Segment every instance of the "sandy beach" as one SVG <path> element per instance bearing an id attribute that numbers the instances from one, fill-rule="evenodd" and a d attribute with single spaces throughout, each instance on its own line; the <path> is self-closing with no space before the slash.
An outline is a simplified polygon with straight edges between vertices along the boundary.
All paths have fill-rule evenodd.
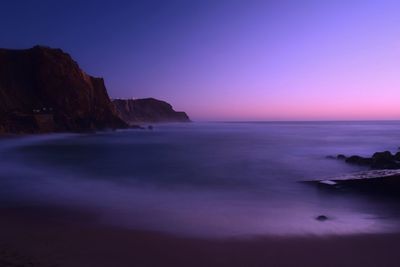
<path id="1" fill-rule="evenodd" d="M 147 266 L 331 266 L 398 266 L 397 257 L 397 252 L 400 245 L 400 234 L 377 234 L 334 236 L 291 236 L 281 237 L 267 236 L 221 239 L 199 239 L 152 232 L 137 231 L 107 226 L 97 223 L 90 215 L 70 210 L 32 207 L 1 208 L 0 235 L 0 266 L 44 266 L 63 266 L 86 267 L 91 266 L 104 267 Z"/>

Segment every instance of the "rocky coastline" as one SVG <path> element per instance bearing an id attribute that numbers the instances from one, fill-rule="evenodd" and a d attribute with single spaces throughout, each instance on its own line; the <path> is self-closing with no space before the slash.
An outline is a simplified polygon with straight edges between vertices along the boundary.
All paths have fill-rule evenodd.
<path id="1" fill-rule="evenodd" d="M 357 155 L 353 155 L 348 157 L 342 154 L 337 155 L 336 158 L 344 161 L 349 164 L 359 165 L 363 166 L 367 166 L 373 169 L 400 169 L 400 152 L 393 154 L 389 151 L 384 151 L 382 152 L 378 152 L 374 153 L 371 157 L 364 157 Z"/>
<path id="2" fill-rule="evenodd" d="M 400 197 L 400 152 L 392 154 L 390 151 L 384 151 L 382 152 L 376 152 L 370 157 L 363 157 L 358 155 L 346 156 L 342 154 L 335 156 L 329 156 L 328 158 L 341 160 L 348 164 L 368 167 L 369 170 L 320 180 L 309 180 L 304 182 L 309 184 L 316 185 L 320 188 L 333 190 L 341 192 L 346 191 L 354 191 L 366 193 L 375 193 L 393 197 Z"/>
<path id="3" fill-rule="evenodd" d="M 122 108 L 119 101 L 112 102 L 109 96 L 103 79 L 91 76 L 84 72 L 69 54 L 60 49 L 56 49 L 44 46 L 36 46 L 29 49 L 0 49 L 0 134 L 29 134 L 63 132 L 90 132 L 104 130 L 124 129 L 133 127 L 137 128 L 137 122 L 145 122 L 190 121 L 185 112 L 175 112 L 169 104 L 160 100 L 150 99 L 127 100 L 128 113 Z M 135 108 L 131 109 L 133 103 Z"/>

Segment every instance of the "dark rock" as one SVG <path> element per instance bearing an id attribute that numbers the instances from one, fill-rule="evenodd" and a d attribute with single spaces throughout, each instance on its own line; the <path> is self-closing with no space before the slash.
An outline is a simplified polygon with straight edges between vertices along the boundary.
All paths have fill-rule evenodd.
<path id="1" fill-rule="evenodd" d="M 189 118 L 185 112 L 179 112 L 174 110 L 171 105 L 166 102 L 162 101 L 152 98 L 148 98 L 144 99 L 117 99 L 113 100 L 113 102 L 120 118 L 129 124 L 138 123 L 143 123 L 150 122 L 154 123 L 167 122 L 190 122 Z"/>
<path id="2" fill-rule="evenodd" d="M 315 218 L 315 219 L 319 221 L 324 221 L 328 220 L 328 217 L 324 215 L 320 215 Z"/>
<path id="3" fill-rule="evenodd" d="M 102 78 L 97 78 L 87 75 L 70 56 L 59 49 L 53 49 L 46 47 L 37 46 L 30 49 L 20 50 L 0 49 L 0 133 L 29 133 L 52 132 L 70 132 L 91 131 L 105 129 L 124 128 L 128 125 L 118 117 L 116 111 L 109 98 Z"/>
<path id="4" fill-rule="evenodd" d="M 389 151 L 386 151 L 382 152 L 377 152 L 373 154 L 372 158 L 371 167 L 375 169 L 392 169 L 400 167 L 398 166 L 400 165 L 395 162 L 395 157 Z"/>
<path id="5" fill-rule="evenodd" d="M 383 161 L 392 160 L 394 158 L 390 151 L 385 151 L 383 152 L 378 152 L 374 153 L 372 157 L 373 159 L 374 160 L 379 161 Z"/>
<path id="6" fill-rule="evenodd" d="M 342 154 L 338 154 L 336 158 L 341 160 L 345 160 L 346 158 L 346 156 Z"/>
<path id="7" fill-rule="evenodd" d="M 302 181 L 306 184 L 315 185 L 318 189 L 329 190 L 335 192 L 357 192 L 364 193 L 381 195 L 399 198 L 400 196 L 400 170 L 370 170 L 368 171 L 360 172 L 332 178 L 328 180 L 316 180 Z"/>
<path id="8" fill-rule="evenodd" d="M 394 156 L 394 160 L 396 161 L 400 161 L 400 152 L 397 152 Z"/>
<path id="9" fill-rule="evenodd" d="M 348 157 L 345 160 L 345 162 L 353 164 L 362 165 L 370 165 L 372 162 L 371 158 L 367 158 L 355 155 Z"/>
<path id="10" fill-rule="evenodd" d="M 368 158 L 355 155 L 347 158 L 344 160 L 348 163 L 366 166 L 372 167 L 370 168 L 374 169 L 395 169 L 400 168 L 400 163 L 398 162 L 397 161 L 396 156 L 400 157 L 400 153 L 396 154 L 397 156 L 392 155 L 390 151 L 385 151 L 383 152 L 378 152 L 374 153 L 372 157 Z"/>

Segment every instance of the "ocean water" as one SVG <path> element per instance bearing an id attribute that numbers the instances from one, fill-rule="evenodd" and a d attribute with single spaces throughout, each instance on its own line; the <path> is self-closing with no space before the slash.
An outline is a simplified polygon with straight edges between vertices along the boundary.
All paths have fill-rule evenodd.
<path id="1" fill-rule="evenodd" d="M 371 233 L 400 231 L 399 205 L 395 199 L 349 193 L 330 193 L 299 182 L 305 180 L 322 179 L 364 170 L 366 168 L 348 165 L 342 161 L 326 158 L 340 153 L 348 155 L 355 154 L 368 156 L 377 151 L 389 150 L 396 153 L 400 144 L 400 122 L 383 122 L 235 122 L 174 124 L 156 125 L 154 130 L 128 130 L 90 134 L 60 134 L 17 137 L 5 137 L 0 140 L 0 206 L 5 207 L 10 206 L 68 208 L 82 210 L 94 215 L 98 222 L 132 229 L 158 231 L 188 236 L 211 237 L 227 237 L 265 235 L 315 235 Z M 327 215 L 330 219 L 321 223 L 314 218 L 320 215 Z"/>

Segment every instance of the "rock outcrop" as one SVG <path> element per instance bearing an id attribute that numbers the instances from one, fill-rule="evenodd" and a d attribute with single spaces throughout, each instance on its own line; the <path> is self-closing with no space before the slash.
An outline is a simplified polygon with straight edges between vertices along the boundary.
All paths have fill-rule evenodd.
<path id="1" fill-rule="evenodd" d="M 189 122 L 190 120 L 188 116 L 185 112 L 181 112 L 175 111 L 169 103 L 152 98 L 146 98 L 144 99 L 114 99 L 113 102 L 116 108 L 118 114 L 120 118 L 129 124 L 134 124 L 146 122 L 156 123 L 165 122 Z"/>
<path id="2" fill-rule="evenodd" d="M 393 155 L 390 151 L 386 151 L 382 152 L 377 152 L 372 155 L 372 157 L 363 157 L 356 155 L 352 155 L 354 156 L 347 157 L 343 155 L 338 155 L 337 158 L 340 159 L 345 160 L 346 163 L 360 165 L 368 166 L 372 169 L 400 169 L 400 152 L 397 152 L 397 153 Z"/>
<path id="3" fill-rule="evenodd" d="M 128 127 L 117 115 L 116 111 L 108 95 L 102 78 L 97 78 L 87 75 L 69 55 L 60 49 L 52 49 L 47 47 L 37 46 L 30 49 L 20 50 L 0 49 L 0 133 L 30 133 L 53 132 L 75 132 Z"/>
<path id="4" fill-rule="evenodd" d="M 360 172 L 322 180 L 316 180 L 302 181 L 305 183 L 318 186 L 319 188 L 331 190 L 339 192 L 349 192 L 356 191 L 365 193 L 369 193 L 382 194 L 386 196 L 391 196 L 400 197 L 400 170 L 371 170 L 369 171 Z"/>

